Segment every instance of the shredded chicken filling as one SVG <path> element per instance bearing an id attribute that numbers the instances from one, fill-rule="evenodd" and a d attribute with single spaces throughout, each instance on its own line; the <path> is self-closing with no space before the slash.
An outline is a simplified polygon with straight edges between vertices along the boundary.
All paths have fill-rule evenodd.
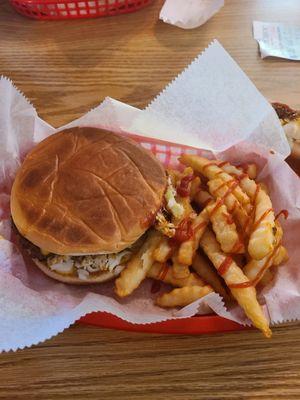
<path id="1" fill-rule="evenodd" d="M 50 269 L 62 274 L 70 274 L 75 273 L 81 279 L 87 279 L 92 274 L 97 273 L 101 271 L 106 272 L 110 272 L 114 271 L 117 267 L 123 264 L 128 261 L 131 257 L 132 251 L 125 249 L 119 253 L 111 254 L 94 255 L 76 256 L 69 256 L 50 254 L 46 259 L 47 264 Z"/>

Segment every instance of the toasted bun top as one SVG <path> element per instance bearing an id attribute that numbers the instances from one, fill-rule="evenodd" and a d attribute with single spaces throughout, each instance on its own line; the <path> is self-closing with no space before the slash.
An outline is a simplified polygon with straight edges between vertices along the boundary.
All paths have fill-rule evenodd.
<path id="1" fill-rule="evenodd" d="M 18 172 L 13 185 L 11 196 L 11 211 L 13 220 L 20 233 L 30 241 L 44 250 L 58 254 L 74 255 L 118 252 L 132 244 L 147 230 L 161 205 L 166 185 L 166 176 L 163 166 L 152 154 L 130 139 L 99 129 L 87 127 L 81 128 L 77 127 L 65 130 L 48 137 L 36 146 L 27 156 Z"/>

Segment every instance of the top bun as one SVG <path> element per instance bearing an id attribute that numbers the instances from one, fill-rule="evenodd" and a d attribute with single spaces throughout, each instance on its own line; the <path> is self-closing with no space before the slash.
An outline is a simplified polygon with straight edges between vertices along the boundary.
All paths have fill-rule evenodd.
<path id="1" fill-rule="evenodd" d="M 46 251 L 62 255 L 76 255 L 110 253 L 118 252 L 131 245 L 148 229 L 161 205 L 166 185 L 166 175 L 163 167 L 153 155 L 132 140 L 107 131 L 88 127 L 75 127 L 57 133 L 47 138 L 37 145 L 26 157 L 14 181 L 11 196 L 11 211 L 13 220 L 20 233 L 32 243 Z"/>

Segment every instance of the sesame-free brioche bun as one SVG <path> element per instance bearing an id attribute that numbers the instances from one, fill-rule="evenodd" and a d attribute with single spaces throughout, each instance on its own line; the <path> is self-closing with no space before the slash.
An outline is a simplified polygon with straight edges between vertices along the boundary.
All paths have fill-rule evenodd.
<path id="1" fill-rule="evenodd" d="M 33 258 L 33 261 L 39 268 L 43 272 L 50 277 L 63 283 L 79 285 L 84 285 L 96 283 L 100 283 L 108 281 L 114 278 L 119 275 L 120 270 L 106 271 L 100 271 L 97 273 L 91 274 L 84 280 L 80 279 L 77 275 L 73 274 L 62 274 L 50 269 L 44 262 Z"/>
<path id="2" fill-rule="evenodd" d="M 152 154 L 130 139 L 104 130 L 88 127 L 75 127 L 56 133 L 39 143 L 26 157 L 16 176 L 11 192 L 11 214 L 18 231 L 28 240 L 45 251 L 61 255 L 75 255 L 116 253 L 131 245 L 148 229 L 161 206 L 166 186 L 166 176 L 163 166 Z"/>

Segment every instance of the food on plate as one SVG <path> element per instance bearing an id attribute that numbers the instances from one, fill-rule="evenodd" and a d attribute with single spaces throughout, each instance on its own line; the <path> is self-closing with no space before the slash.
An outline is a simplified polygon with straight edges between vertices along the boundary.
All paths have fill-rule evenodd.
<path id="1" fill-rule="evenodd" d="M 222 202 L 221 198 L 217 198 L 216 202 L 209 203 L 206 207 L 211 222 L 212 228 L 215 233 L 217 239 L 220 244 L 223 251 L 227 253 L 244 253 L 244 245 L 241 240 L 237 231 L 236 225 L 231 215 L 224 204 L 218 204 Z"/>
<path id="2" fill-rule="evenodd" d="M 285 132 L 290 145 L 294 156 L 300 158 L 300 111 L 294 110 L 285 104 L 279 103 L 272 103 L 273 106 L 280 120 Z"/>
<path id="3" fill-rule="evenodd" d="M 257 300 L 255 287 L 243 272 L 243 270 L 238 266 L 230 255 L 223 253 L 219 244 L 215 236 L 211 230 L 207 229 L 201 238 L 200 245 L 218 272 L 224 280 L 227 286 L 230 290 L 233 296 L 241 307 L 242 307 L 246 314 L 256 327 L 263 331 L 266 337 L 271 337 L 271 332 L 267 320 L 263 313 L 262 309 Z"/>
<path id="4" fill-rule="evenodd" d="M 132 140 L 110 132 L 94 128 L 76 128 L 61 131 L 40 142 L 26 157 L 16 176 L 11 192 L 11 210 L 12 218 L 26 248 L 32 251 L 34 261 L 48 275 L 63 282 L 83 284 L 108 280 L 119 274 L 122 266 L 134 252 L 136 242 L 148 229 L 152 224 L 156 214 L 162 205 L 167 182 L 164 168 L 152 153 L 144 149 Z"/>
<path id="5" fill-rule="evenodd" d="M 134 254 L 127 263 L 125 268 L 122 271 L 119 278 L 116 279 L 115 284 L 115 288 L 116 292 L 119 297 L 124 297 L 130 295 L 140 284 L 146 277 L 149 270 L 154 262 L 153 254 L 160 241 L 161 237 L 159 231 L 153 230 L 149 232 L 145 241 L 138 251 Z"/>
<path id="6" fill-rule="evenodd" d="M 157 298 L 156 302 L 159 306 L 167 308 L 185 306 L 205 296 L 213 291 L 212 287 L 208 286 L 187 286 L 180 288 L 173 289 L 171 292 L 165 293 Z"/>
<path id="7" fill-rule="evenodd" d="M 147 274 L 148 278 L 152 278 L 171 285 L 175 287 L 196 286 L 205 286 L 204 282 L 197 273 L 190 272 L 187 277 L 181 278 L 176 278 L 173 273 L 171 266 L 167 263 L 154 263 L 151 267 Z"/>
<path id="8" fill-rule="evenodd" d="M 272 266 L 278 266 L 282 263 L 286 262 L 288 258 L 286 249 L 281 244 L 283 233 L 282 227 L 278 221 L 275 222 L 276 225 L 275 242 L 274 246 L 275 250 L 261 260 L 252 259 L 245 265 L 244 270 L 245 274 L 249 279 L 253 280 L 255 279 L 256 284 L 260 282 L 265 274 L 268 268 Z"/>
<path id="9" fill-rule="evenodd" d="M 191 265 L 196 251 L 199 246 L 199 241 L 209 222 L 209 215 L 205 207 L 204 210 L 199 213 L 191 222 L 191 227 L 192 233 L 189 238 L 181 242 L 179 247 L 178 254 L 179 259 L 182 263 L 187 265 Z"/>
<path id="10" fill-rule="evenodd" d="M 182 168 L 166 170 L 152 154 L 128 138 L 98 129 L 85 127 L 64 130 L 44 140 L 28 154 L 18 172 L 12 189 L 11 204 L 12 218 L 18 232 L 19 244 L 27 250 L 40 269 L 53 278 L 66 283 L 82 284 L 99 283 L 114 278 L 115 292 L 118 297 L 125 298 L 135 292 L 146 279 L 153 279 L 153 295 L 160 290 L 160 282 L 164 284 L 164 293 L 155 294 L 156 304 L 161 307 L 183 307 L 213 292 L 220 294 L 228 306 L 235 302 L 240 305 L 253 324 L 263 332 L 266 337 L 272 336 L 268 321 L 258 300 L 256 289 L 271 283 L 276 273 L 276 268 L 286 262 L 288 255 L 283 243 L 283 230 L 279 220 L 280 215 L 287 217 L 287 211 L 282 209 L 276 217 L 267 185 L 257 181 L 258 169 L 255 163 L 234 165 L 225 160 L 211 160 L 192 154 L 182 154 L 179 158 Z"/>
<path id="11" fill-rule="evenodd" d="M 192 269 L 197 272 L 198 275 L 208 284 L 213 288 L 215 292 L 220 294 L 226 302 L 231 299 L 226 289 L 224 281 L 217 271 L 212 265 L 209 260 L 207 256 L 198 249 L 198 250 L 194 257 L 192 265 Z"/>
<path id="12" fill-rule="evenodd" d="M 300 111 L 294 110 L 285 104 L 279 103 L 272 103 L 273 106 L 280 120 L 288 140 L 291 148 L 291 154 L 287 160 L 291 166 L 300 175 Z"/>

